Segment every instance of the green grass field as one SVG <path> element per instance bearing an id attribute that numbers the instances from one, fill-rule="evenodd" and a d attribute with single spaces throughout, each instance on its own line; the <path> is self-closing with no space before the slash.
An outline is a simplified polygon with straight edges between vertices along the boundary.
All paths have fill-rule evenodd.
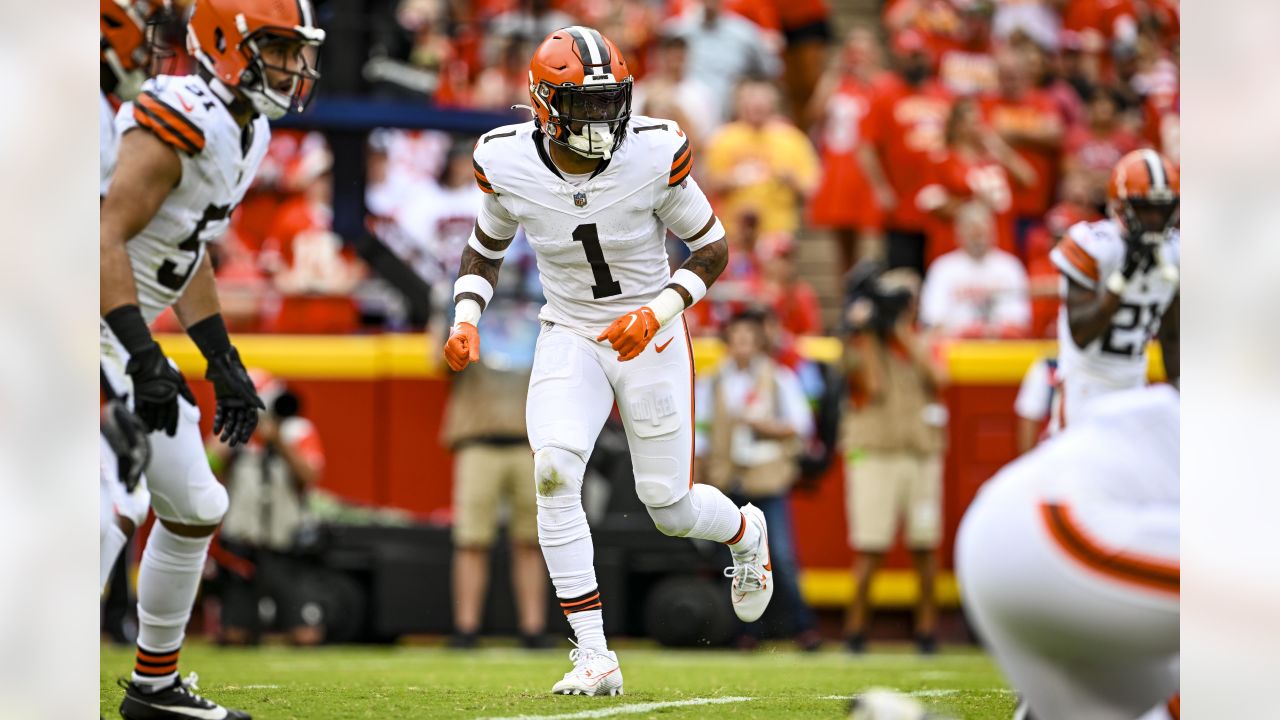
<path id="1" fill-rule="evenodd" d="M 338 647 L 302 650 L 280 647 L 229 650 L 193 642 L 184 649 L 181 667 L 200 673 L 200 691 L 225 704 L 251 712 L 256 720 L 311 720 L 361 718 L 659 717 L 664 718 L 700 718 L 732 712 L 734 718 L 837 718 L 846 716 L 849 697 L 871 687 L 888 687 L 911 693 L 930 709 L 954 718 L 1007 720 L 1015 702 L 990 658 L 974 649 L 948 651 L 929 659 L 905 651 L 852 656 L 833 649 L 815 654 L 801 654 L 784 645 L 747 654 L 730 651 L 668 651 L 648 645 L 616 645 L 625 679 L 625 696 L 612 698 L 550 696 L 548 689 L 569 667 L 566 651 L 529 652 L 496 647 L 467 652 L 428 647 Z M 123 692 L 114 682 L 132 667 L 130 650 L 104 648 L 101 655 L 101 713 L 114 718 Z"/>

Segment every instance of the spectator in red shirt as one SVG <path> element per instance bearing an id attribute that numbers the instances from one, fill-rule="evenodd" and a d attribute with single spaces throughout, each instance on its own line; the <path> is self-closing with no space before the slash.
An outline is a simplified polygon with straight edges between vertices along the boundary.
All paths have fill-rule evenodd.
<path id="1" fill-rule="evenodd" d="M 1095 88 L 1086 100 L 1086 123 L 1070 130 L 1067 140 L 1064 167 L 1067 172 L 1079 174 L 1086 184 L 1088 203 L 1096 207 L 1104 206 L 1107 199 L 1107 188 L 1111 172 L 1120 158 L 1143 144 L 1142 139 L 1125 125 L 1120 110 L 1118 96 L 1106 86 Z"/>
<path id="2" fill-rule="evenodd" d="M 816 293 L 811 285 L 799 277 L 794 260 L 794 242 L 792 236 L 785 234 L 775 234 L 760 241 L 757 250 L 761 272 L 758 299 L 769 305 L 782 328 L 792 335 L 813 335 L 822 333 L 821 311 Z"/>
<path id="3" fill-rule="evenodd" d="M 1034 173 L 1028 164 L 983 123 L 977 103 L 973 98 L 963 98 L 956 101 L 948 118 L 945 132 L 946 148 L 932 157 L 933 162 L 926 172 L 926 182 L 915 198 L 915 204 L 929 215 L 926 225 L 928 236 L 926 257 L 929 262 L 956 248 L 955 215 L 958 208 L 970 201 L 980 202 L 994 215 L 998 248 L 1015 255 L 1012 186 L 1033 182 Z"/>
<path id="4" fill-rule="evenodd" d="M 997 53 L 999 93 L 984 102 L 984 109 L 987 120 L 996 133 L 1015 150 L 1031 171 L 1030 177 L 1012 188 L 1012 212 L 1016 220 L 1016 235 L 1020 249 L 1031 226 L 1038 224 L 1051 203 L 1056 180 L 1058 159 L 1062 149 L 1064 129 L 1058 106 L 1052 95 L 1033 86 L 1034 80 L 1024 52 L 1008 46 Z"/>
<path id="5" fill-rule="evenodd" d="M 868 142 L 858 149 L 860 159 L 882 208 L 888 213 L 886 221 L 886 254 L 889 267 L 910 267 L 922 275 L 925 263 L 925 213 L 916 206 L 915 197 L 924 184 L 931 154 L 944 149 L 944 128 L 951 104 L 951 94 L 933 78 L 931 57 L 922 35 L 914 30 L 907 30 L 896 35 L 892 46 L 899 77 L 878 93 L 865 126 Z"/>
<path id="6" fill-rule="evenodd" d="M 822 78 L 810 102 L 809 116 L 813 119 L 823 170 L 822 180 L 810 204 L 810 221 L 816 226 L 830 228 L 844 251 L 844 268 L 850 267 L 861 257 L 869 253 L 878 256 L 884 252 L 882 247 L 867 248 L 867 244 L 882 245 L 884 214 L 859 157 L 859 148 L 866 144 L 868 119 L 879 89 L 893 80 L 880 69 L 879 47 L 873 32 L 862 26 L 850 32 L 839 59 Z"/>
<path id="7" fill-rule="evenodd" d="M 1095 221 L 1103 217 L 1089 201 L 1087 183 L 1081 173 L 1066 173 L 1063 178 L 1059 192 L 1060 202 L 1046 213 L 1044 225 L 1033 229 L 1028 236 L 1026 261 L 1031 309 L 1030 336 L 1034 338 L 1056 338 L 1061 275 L 1049 257 L 1051 251 L 1071 226 L 1079 222 Z"/>

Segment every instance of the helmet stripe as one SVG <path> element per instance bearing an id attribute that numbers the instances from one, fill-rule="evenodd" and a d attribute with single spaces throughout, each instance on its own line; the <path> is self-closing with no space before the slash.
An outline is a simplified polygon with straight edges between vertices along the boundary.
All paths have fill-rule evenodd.
<path id="1" fill-rule="evenodd" d="M 567 29 L 577 44 L 580 56 L 586 65 L 595 67 L 601 65 L 601 57 L 599 47 L 589 33 L 589 29 L 582 26 L 573 26 Z M 596 74 L 592 72 L 586 74 Z"/>
<path id="2" fill-rule="evenodd" d="M 1168 185 L 1162 161 L 1159 155 L 1154 150 L 1148 149 L 1142 150 L 1142 156 L 1147 166 L 1151 181 L 1151 190 L 1168 190 Z"/>
<path id="3" fill-rule="evenodd" d="M 608 46 L 603 37 L 598 31 L 593 28 L 586 28 L 588 38 L 592 40 L 598 45 L 601 55 L 601 62 L 604 67 L 604 72 L 610 72 L 612 61 L 611 54 Z"/>

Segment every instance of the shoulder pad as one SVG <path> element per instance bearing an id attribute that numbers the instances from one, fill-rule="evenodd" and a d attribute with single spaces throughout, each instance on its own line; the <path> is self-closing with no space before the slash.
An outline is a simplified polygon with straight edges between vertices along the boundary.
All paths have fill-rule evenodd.
<path id="1" fill-rule="evenodd" d="M 503 157 L 510 158 L 513 152 L 512 143 L 526 136 L 531 130 L 533 124 L 528 122 L 499 127 L 484 134 L 477 140 L 473 153 L 473 168 L 477 184 L 483 192 L 495 194 L 490 177 L 490 173 Z"/>
<path id="2" fill-rule="evenodd" d="M 209 122 L 209 114 L 216 109 L 218 102 L 198 79 L 162 76 L 150 79 L 144 83 L 142 91 L 133 101 L 133 119 L 139 125 L 149 130 L 159 138 L 179 151 L 192 155 L 202 153 L 206 144 L 205 127 Z"/>
<path id="3" fill-rule="evenodd" d="M 688 138 L 674 120 L 637 116 L 633 116 L 627 130 L 635 139 L 647 145 L 646 154 L 650 153 L 659 158 L 671 158 L 666 181 L 669 187 L 677 186 L 687 178 L 692 167 L 692 155 Z"/>

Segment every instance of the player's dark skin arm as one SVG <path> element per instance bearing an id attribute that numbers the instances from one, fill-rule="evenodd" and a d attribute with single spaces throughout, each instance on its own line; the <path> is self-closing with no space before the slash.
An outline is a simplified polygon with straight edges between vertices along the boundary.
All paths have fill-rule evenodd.
<path id="1" fill-rule="evenodd" d="M 693 252 L 681 267 L 695 273 L 709 288 L 715 281 L 727 266 L 728 256 L 728 248 L 726 239 L 722 238 Z M 693 298 L 685 288 L 673 283 L 666 286 L 677 291 L 684 301 L 686 307 L 693 305 Z M 694 237 L 695 239 L 709 231 L 714 225 L 716 219 L 714 214 L 706 224 Z"/>
<path id="2" fill-rule="evenodd" d="M 127 241 L 138 234 L 150 222 L 169 193 L 181 181 L 182 167 L 177 152 L 147 130 L 135 129 L 126 133 L 121 140 L 116 168 L 111 185 L 100 209 L 100 314 L 104 316 L 118 307 L 138 303 L 132 268 L 125 246 Z"/>
<path id="3" fill-rule="evenodd" d="M 1161 347 L 1166 376 L 1169 382 L 1180 388 L 1180 292 L 1174 296 L 1162 319 L 1158 337 Z"/>
<path id="4" fill-rule="evenodd" d="M 496 287 L 499 273 L 502 263 L 501 259 L 492 260 L 483 256 L 467 245 L 463 250 L 458 277 L 468 274 L 478 275 L 488 281 L 490 285 Z M 495 239 L 486 235 L 477 224 L 474 231 L 477 239 L 483 246 L 496 252 L 504 250 L 512 243 L 512 238 L 502 239 Z M 466 292 L 457 295 L 456 300 L 471 299 L 477 302 L 483 311 L 486 304 L 483 298 L 474 293 Z"/>
<path id="5" fill-rule="evenodd" d="M 1068 291 L 1065 301 L 1069 327 L 1072 339 L 1078 347 L 1082 348 L 1102 336 L 1110 325 L 1113 317 L 1120 304 L 1120 297 L 1106 289 L 1096 291 L 1080 284 L 1067 276 Z"/>

